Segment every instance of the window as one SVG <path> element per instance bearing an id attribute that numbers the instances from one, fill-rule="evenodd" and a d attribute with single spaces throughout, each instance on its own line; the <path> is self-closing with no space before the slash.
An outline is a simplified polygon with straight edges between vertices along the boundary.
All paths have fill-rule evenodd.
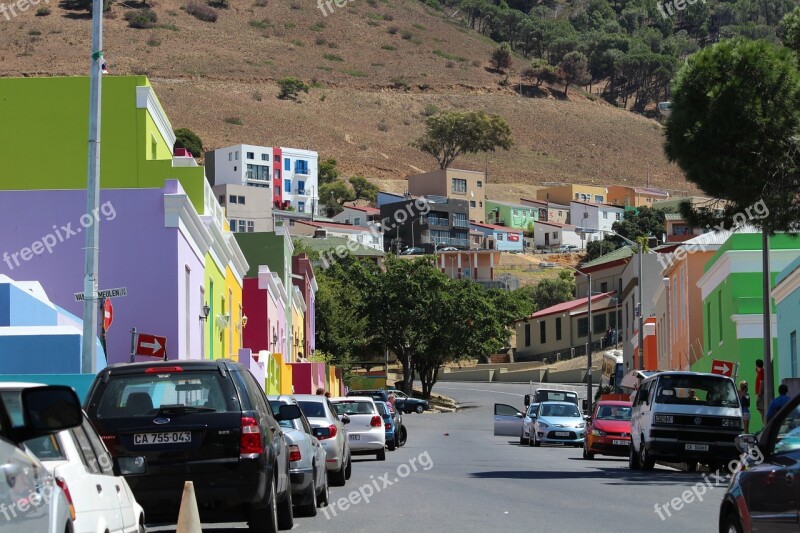
<path id="1" fill-rule="evenodd" d="M 357 226 L 361 225 L 361 217 L 354 217 L 353 222 L 353 224 Z"/>
<path id="2" fill-rule="evenodd" d="M 225 195 L 219 195 L 219 203 L 224 206 L 225 204 Z"/>
<path id="3" fill-rule="evenodd" d="M 616 213 L 615 216 L 616 221 L 620 221 L 621 219 L 620 213 Z"/>
<path id="4" fill-rule="evenodd" d="M 556 340 L 559 341 L 562 339 L 562 319 L 561 317 L 557 317 L 555 323 L 556 336 Z"/>
<path id="5" fill-rule="evenodd" d="M 526 323 L 525 326 L 525 345 L 526 347 L 531 345 L 531 327 L 530 323 Z"/>
<path id="6" fill-rule="evenodd" d="M 96 456 L 90 442 L 86 432 L 83 426 L 77 426 L 70 431 L 75 439 L 81 460 L 88 471 L 93 474 L 101 474 L 100 462 Z"/>
<path id="7" fill-rule="evenodd" d="M 607 220 L 608 218 L 608 213 L 607 211 L 603 211 L 603 219 Z"/>
<path id="8" fill-rule="evenodd" d="M 593 334 L 605 334 L 607 327 L 607 315 L 604 313 L 602 314 L 593 315 Z"/>
<path id="9" fill-rule="evenodd" d="M 234 158 L 234 160 L 239 160 L 239 151 L 235 151 Z"/>
<path id="10" fill-rule="evenodd" d="M 554 239 L 558 237 L 558 233 L 556 232 L 552 232 L 552 238 L 554 238 Z"/>
<path id="11" fill-rule="evenodd" d="M 303 181 L 298 181 L 298 194 L 305 194 L 305 182 Z"/>
<path id="12" fill-rule="evenodd" d="M 588 337 L 588 318 L 579 318 L 577 322 L 577 327 L 578 331 L 577 333 L 578 337 Z"/>
<path id="13" fill-rule="evenodd" d="M 230 195 L 229 198 L 229 203 L 234 204 L 238 203 L 237 202 L 237 196 L 235 195 Z"/>
<path id="14" fill-rule="evenodd" d="M 482 188 L 483 183 L 481 182 L 483 181 L 479 180 L 477 182 L 477 188 Z"/>
<path id="15" fill-rule="evenodd" d="M 475 208 L 476 206 L 476 202 L 474 201 L 470 201 L 470 208 Z"/>
<path id="16" fill-rule="evenodd" d="M 479 207 L 483 207 L 482 201 L 479 201 Z"/>
<path id="17" fill-rule="evenodd" d="M 578 200 L 580 199 L 580 195 L 577 193 L 575 193 L 575 199 Z"/>
<path id="18" fill-rule="evenodd" d="M 465 179 L 452 178 L 452 192 L 463 193 L 467 193 L 467 183 Z"/>
<path id="19" fill-rule="evenodd" d="M 261 154 L 261 160 L 264 161 L 269 161 L 269 154 Z"/>
<path id="20" fill-rule="evenodd" d="M 247 221 L 247 232 L 254 232 L 254 221 Z"/>
<path id="21" fill-rule="evenodd" d="M 285 158 L 284 161 L 284 170 L 286 171 L 290 171 L 291 169 L 291 162 L 290 158 Z"/>
<path id="22" fill-rule="evenodd" d="M 298 211 L 302 213 L 306 212 L 305 211 L 305 202 L 301 202 L 298 202 Z"/>
<path id="23" fill-rule="evenodd" d="M 235 219 L 230 219 L 229 222 L 230 229 L 232 232 L 236 232 L 237 230 L 237 220 Z"/>
<path id="24" fill-rule="evenodd" d="M 229 152 L 229 161 L 233 161 L 233 152 Z"/>
<path id="25" fill-rule="evenodd" d="M 247 164 L 246 169 L 246 178 L 250 180 L 269 181 L 269 167 L 264 165 Z"/>
<path id="26" fill-rule="evenodd" d="M 600 286 L 600 291 L 603 292 L 608 292 L 608 283 L 606 282 L 602 282 Z"/>
<path id="27" fill-rule="evenodd" d="M 496 236 L 497 241 L 501 241 L 505 240 L 504 238 L 504 234 L 500 233 L 499 232 Z"/>
<path id="28" fill-rule="evenodd" d="M 595 195 L 594 197 L 594 201 L 597 203 L 601 203 L 605 200 L 604 199 L 602 195 Z"/>
<path id="29" fill-rule="evenodd" d="M 284 181 L 284 190 L 286 193 L 290 193 L 291 191 L 291 180 L 287 179 L 285 180 Z"/>
<path id="30" fill-rule="evenodd" d="M 308 168 L 308 162 L 304 160 L 295 160 L 295 172 L 301 174 L 307 175 L 309 173 Z"/>
<path id="31" fill-rule="evenodd" d="M 237 196 L 237 203 L 241 205 L 245 205 L 245 196 Z"/>
<path id="32" fill-rule="evenodd" d="M 546 344 L 547 340 L 546 339 L 546 322 L 547 321 L 543 320 L 539 322 L 540 336 L 540 343 L 542 344 Z"/>
<path id="33" fill-rule="evenodd" d="M 255 159 L 255 156 L 253 152 L 247 152 L 246 154 L 246 158 L 249 159 Z"/>
<path id="34" fill-rule="evenodd" d="M 238 223 L 238 232 L 246 232 L 246 221 L 242 220 L 239 220 Z"/>
<path id="35" fill-rule="evenodd" d="M 275 155 L 274 160 L 276 163 L 280 163 L 281 159 L 281 156 L 279 155 Z"/>
<path id="36" fill-rule="evenodd" d="M 237 171 L 238 167 L 236 166 L 233 167 L 234 172 Z"/>

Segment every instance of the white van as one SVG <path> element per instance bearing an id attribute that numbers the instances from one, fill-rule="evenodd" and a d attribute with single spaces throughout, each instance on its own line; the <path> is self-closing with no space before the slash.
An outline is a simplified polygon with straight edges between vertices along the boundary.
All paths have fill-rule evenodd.
<path id="1" fill-rule="evenodd" d="M 733 379 L 719 375 L 676 371 L 658 373 L 642 381 L 633 400 L 629 465 L 631 469 L 652 469 L 658 460 L 680 463 L 685 461 L 688 470 L 695 471 L 698 463 L 705 464 L 713 471 L 739 456 L 734 440 L 742 431 L 742 411 Z"/>

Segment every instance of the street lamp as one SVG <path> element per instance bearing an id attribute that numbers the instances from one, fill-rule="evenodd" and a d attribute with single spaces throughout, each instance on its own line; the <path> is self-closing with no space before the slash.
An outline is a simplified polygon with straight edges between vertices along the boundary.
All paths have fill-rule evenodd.
<path id="1" fill-rule="evenodd" d="M 587 294 L 588 306 L 587 318 L 588 322 L 587 374 L 587 413 L 592 414 L 592 388 L 593 384 L 592 371 L 592 333 L 593 329 L 592 300 L 592 293 L 591 274 L 572 267 L 568 267 L 577 273 L 586 277 L 588 284 Z"/>

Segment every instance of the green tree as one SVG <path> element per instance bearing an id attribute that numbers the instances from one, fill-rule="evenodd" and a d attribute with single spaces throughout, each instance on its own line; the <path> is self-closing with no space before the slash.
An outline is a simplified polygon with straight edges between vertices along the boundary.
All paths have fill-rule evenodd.
<path id="1" fill-rule="evenodd" d="M 351 176 L 348 181 L 353 188 L 355 199 L 365 200 L 373 204 L 377 203 L 377 195 L 380 190 L 377 186 L 369 182 L 365 177 L 359 176 Z"/>
<path id="2" fill-rule="evenodd" d="M 544 60 L 539 58 L 536 58 L 531 61 L 531 65 L 522 72 L 522 78 L 527 81 L 531 82 L 534 86 L 538 87 L 543 83 L 551 84 L 551 85 L 559 82 L 559 73 L 557 68 L 550 65 Z"/>
<path id="3" fill-rule="evenodd" d="M 619 244 L 607 236 L 602 240 L 590 241 L 586 246 L 586 254 L 583 261 L 587 262 L 590 261 L 609 253 L 619 248 Z"/>
<path id="4" fill-rule="evenodd" d="M 574 51 L 566 54 L 560 64 L 561 74 L 564 85 L 564 95 L 568 95 L 568 89 L 570 84 L 584 85 L 588 84 L 591 80 L 588 69 L 588 61 L 585 55 L 580 52 Z"/>
<path id="5" fill-rule="evenodd" d="M 189 151 L 193 156 L 198 157 L 203 156 L 203 143 L 199 136 L 188 128 L 181 128 L 174 130 L 174 132 L 176 138 L 175 145 L 176 148 L 183 148 Z"/>
<path id="6" fill-rule="evenodd" d="M 550 278 L 544 279 L 537 284 L 533 291 L 533 299 L 537 309 L 544 309 L 574 299 L 575 289 L 575 280 L 572 272 L 566 270 L 559 272 L 558 278 Z"/>
<path id="7" fill-rule="evenodd" d="M 343 210 L 343 203 L 355 200 L 355 194 L 351 188 L 344 181 L 338 180 L 337 181 L 320 186 L 319 193 L 320 204 L 326 208 L 328 217 L 332 217 Z"/>
<path id="8" fill-rule="evenodd" d="M 655 209 L 646 206 L 642 206 L 634 210 L 626 211 L 623 221 L 614 222 L 612 226 L 612 230 L 629 239 L 635 241 L 639 238 L 651 236 L 663 241 L 663 236 L 666 230 L 665 223 L 665 214 L 663 210 Z"/>
<path id="9" fill-rule="evenodd" d="M 510 45 L 506 42 L 502 42 L 498 48 L 494 49 L 491 55 L 490 63 L 494 69 L 502 73 L 512 66 L 512 51 Z"/>
<path id="10" fill-rule="evenodd" d="M 318 177 L 320 186 L 331 183 L 337 180 L 339 176 L 339 171 L 337 167 L 337 159 L 329 158 L 324 160 L 320 161 L 318 169 Z"/>
<path id="11" fill-rule="evenodd" d="M 781 37 L 783 44 L 796 52 L 800 53 L 800 7 L 797 7 L 783 18 L 779 26 L 779 34 Z"/>
<path id="12" fill-rule="evenodd" d="M 296 101 L 299 92 L 309 93 L 310 85 L 297 78 L 291 77 L 285 77 L 277 81 L 280 89 L 278 96 L 279 99 L 290 99 Z"/>
<path id="13" fill-rule="evenodd" d="M 499 147 L 508 150 L 513 143 L 509 126 L 504 119 L 497 115 L 491 115 L 481 111 L 452 111 L 436 114 L 426 119 L 426 133 L 411 144 L 425 153 L 432 155 L 438 162 L 441 169 L 447 169 L 460 154 L 494 151 Z"/>
<path id="14" fill-rule="evenodd" d="M 727 201 L 723 210 L 696 210 L 683 206 L 682 211 L 696 227 L 721 221 L 727 228 L 736 223 L 736 217 L 749 213 L 754 203 L 760 199 L 768 209 L 769 217 L 750 217 L 750 223 L 769 232 L 794 230 L 800 220 L 799 182 L 800 168 L 800 74 L 795 53 L 765 41 L 722 41 L 690 57 L 674 82 L 671 115 L 666 124 L 665 152 L 670 161 L 677 162 L 688 178 L 708 195 Z"/>

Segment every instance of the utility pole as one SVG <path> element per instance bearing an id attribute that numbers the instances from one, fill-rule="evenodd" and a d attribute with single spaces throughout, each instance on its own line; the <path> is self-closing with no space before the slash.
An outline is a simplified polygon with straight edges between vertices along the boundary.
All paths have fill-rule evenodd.
<path id="1" fill-rule="evenodd" d="M 592 393 L 593 378 L 592 377 L 592 334 L 593 330 L 592 301 L 592 290 L 591 275 L 590 273 L 586 273 L 588 284 L 588 329 L 588 347 L 587 354 L 588 358 L 587 367 L 587 414 L 591 415 L 593 402 Z"/>
<path id="2" fill-rule="evenodd" d="M 92 42 L 90 90 L 90 106 L 88 146 L 87 207 L 86 214 L 99 213 L 100 197 L 101 92 L 103 63 L 102 38 L 103 0 L 93 0 L 92 25 Z M 96 364 L 96 352 L 98 311 L 97 300 L 99 253 L 99 221 L 95 220 L 86 230 L 84 293 L 83 334 L 82 343 L 81 373 L 97 373 Z"/>
<path id="3" fill-rule="evenodd" d="M 762 243 L 763 245 L 762 254 L 763 312 L 764 359 L 764 376 L 763 387 L 765 412 L 774 396 L 774 372 L 772 354 L 771 311 L 771 293 L 770 261 L 769 254 L 770 250 L 769 237 L 769 232 L 767 227 L 762 227 Z"/>

